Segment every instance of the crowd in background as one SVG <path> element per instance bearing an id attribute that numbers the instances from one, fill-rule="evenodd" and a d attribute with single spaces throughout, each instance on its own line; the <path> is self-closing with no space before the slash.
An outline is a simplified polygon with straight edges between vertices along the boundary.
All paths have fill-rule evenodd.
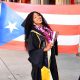
<path id="1" fill-rule="evenodd" d="M 80 4 L 80 0 L 0 0 L 0 1 L 13 2 L 18 2 L 25 3 L 38 4 L 57 4 L 55 5 L 60 4 Z"/>
<path id="2" fill-rule="evenodd" d="M 0 1 L 12 2 L 17 2 L 26 3 L 30 3 L 30 0 L 2 0 Z"/>

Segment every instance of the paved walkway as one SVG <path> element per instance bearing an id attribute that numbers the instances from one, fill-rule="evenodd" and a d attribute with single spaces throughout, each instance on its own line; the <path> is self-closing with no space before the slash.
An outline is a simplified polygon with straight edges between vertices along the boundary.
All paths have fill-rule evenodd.
<path id="1" fill-rule="evenodd" d="M 28 56 L 27 52 L 22 51 L 18 51 L 4 50 L 0 50 L 0 80 L 32 80 L 31 77 L 30 73 L 31 71 L 31 65 L 28 61 L 28 59 L 27 61 Z M 57 63 L 58 67 L 60 80 L 78 80 L 78 78 L 80 74 L 80 57 L 77 56 L 73 54 L 60 54 L 55 58 L 57 59 Z"/>

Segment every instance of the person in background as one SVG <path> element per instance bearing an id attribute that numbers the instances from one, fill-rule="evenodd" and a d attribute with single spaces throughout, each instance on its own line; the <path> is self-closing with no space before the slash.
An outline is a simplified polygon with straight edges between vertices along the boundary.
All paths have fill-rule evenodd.
<path id="1" fill-rule="evenodd" d="M 21 0 L 3 0 L 1 1 L 12 2 L 21 2 Z"/>
<path id="2" fill-rule="evenodd" d="M 42 80 L 41 77 L 41 68 L 44 66 L 48 67 L 48 58 L 47 53 L 51 48 L 51 55 L 50 62 L 51 60 L 50 65 L 50 69 L 52 76 L 53 80 L 59 80 L 58 73 L 58 71 L 56 61 L 55 55 L 58 55 L 57 45 L 57 41 L 56 37 L 53 44 L 51 41 L 54 33 L 50 27 L 47 23 L 43 16 L 38 12 L 36 11 L 32 11 L 34 12 L 29 13 L 25 20 L 23 21 L 22 26 L 24 27 L 25 33 L 25 46 L 28 51 L 29 55 L 29 58 L 28 59 L 32 65 L 32 73 L 31 71 L 32 80 Z"/>

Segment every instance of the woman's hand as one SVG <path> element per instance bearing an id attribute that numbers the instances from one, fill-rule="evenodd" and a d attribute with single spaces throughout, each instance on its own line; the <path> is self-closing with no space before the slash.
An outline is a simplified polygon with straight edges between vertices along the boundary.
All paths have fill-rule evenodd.
<path id="1" fill-rule="evenodd" d="M 44 51 L 47 51 L 51 49 L 53 45 L 53 43 L 47 43 L 46 48 L 45 46 Z"/>
<path id="2" fill-rule="evenodd" d="M 56 41 L 59 34 L 59 32 L 56 32 L 56 34 L 54 40 L 55 41 Z"/>

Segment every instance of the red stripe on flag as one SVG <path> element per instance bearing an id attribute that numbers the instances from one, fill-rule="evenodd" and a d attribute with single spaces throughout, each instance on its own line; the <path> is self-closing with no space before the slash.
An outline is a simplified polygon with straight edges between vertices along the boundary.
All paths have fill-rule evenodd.
<path id="1" fill-rule="evenodd" d="M 24 42 L 15 41 L 11 41 L 13 42 L 10 42 L 2 46 L 0 46 L 0 49 L 4 49 L 17 50 L 24 51 L 25 49 Z"/>
<path id="2" fill-rule="evenodd" d="M 11 41 L 13 42 L 10 42 L 2 46 L 0 46 L 0 49 L 4 49 L 15 50 L 25 51 L 26 50 L 24 46 L 24 42 L 15 41 Z M 58 48 L 59 53 L 63 54 L 61 53 L 70 54 L 77 54 L 78 53 L 78 49 L 79 45 L 75 45 L 69 46 L 71 45 L 67 46 L 63 46 L 59 45 Z"/>
<path id="3" fill-rule="evenodd" d="M 80 27 L 79 25 L 78 30 L 79 36 L 80 34 Z"/>
<path id="4" fill-rule="evenodd" d="M 76 25 L 50 25 L 51 29 L 55 31 L 59 32 L 60 35 L 77 35 L 78 33 L 79 31 L 80 33 L 80 31 L 77 30 L 80 30 L 79 28 L 79 24 L 78 26 Z"/>
<path id="5" fill-rule="evenodd" d="M 73 14 L 77 14 L 75 15 L 79 14 L 80 16 L 80 5 L 35 5 L 27 4 L 17 3 L 13 3 L 7 2 L 9 3 L 5 3 L 14 10 L 16 11 L 28 13 L 28 12 L 37 11 L 42 13 L 53 14 L 70 14 L 68 15 Z"/>
<path id="6" fill-rule="evenodd" d="M 74 45 L 70 46 L 71 45 L 67 46 L 58 46 L 58 49 L 59 53 L 64 53 L 73 54 L 77 54 L 78 53 L 78 49 L 79 45 Z"/>

